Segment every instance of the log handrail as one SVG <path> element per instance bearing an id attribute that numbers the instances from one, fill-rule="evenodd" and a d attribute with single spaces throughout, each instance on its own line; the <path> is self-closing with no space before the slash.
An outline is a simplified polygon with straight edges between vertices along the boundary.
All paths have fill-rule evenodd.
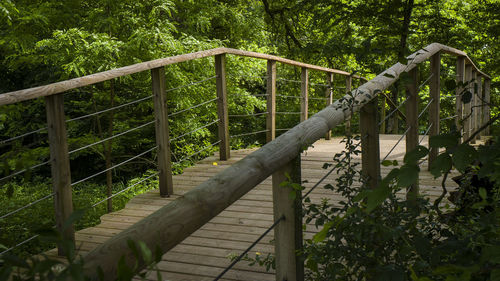
<path id="1" fill-rule="evenodd" d="M 225 54 L 229 54 L 234 55 L 275 61 L 294 66 L 347 76 L 352 74 L 348 72 L 304 63 L 272 55 L 269 55 L 260 53 L 235 49 L 221 47 L 213 49 L 163 58 L 131 65 L 72 79 L 41 86 L 0 94 L 0 105 L 6 105 L 37 98 L 65 92 L 74 89 L 110 80 L 116 78 L 154 69 L 172 64 Z M 358 75 L 353 75 L 353 78 L 366 79 Z"/>
<path id="2" fill-rule="evenodd" d="M 211 178 L 172 202 L 102 244 L 85 256 L 85 272 L 93 280 L 99 279 L 95 269 L 100 266 L 103 271 L 105 279 L 115 279 L 117 262 L 123 255 L 129 264 L 135 264 L 135 259 L 132 252 L 127 245 L 127 241 L 131 239 L 144 241 L 151 249 L 159 247 L 164 254 L 268 177 L 295 159 L 303 150 L 326 134 L 330 130 L 348 118 L 353 112 L 357 112 L 365 105 L 395 82 L 403 72 L 409 72 L 422 62 L 440 52 L 444 52 L 466 58 L 471 65 L 475 66 L 465 53 L 450 47 L 438 43 L 434 43 L 408 57 L 408 64 L 397 63 L 358 88 L 352 91 L 352 95 L 345 95 L 343 99 L 336 101 L 308 119 L 302 122 L 290 130 Z M 481 72 L 484 77 L 490 77 Z"/>

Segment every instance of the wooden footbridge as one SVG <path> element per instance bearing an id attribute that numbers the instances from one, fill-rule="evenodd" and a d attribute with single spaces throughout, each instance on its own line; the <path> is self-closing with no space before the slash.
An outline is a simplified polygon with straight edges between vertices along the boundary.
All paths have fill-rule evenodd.
<path id="1" fill-rule="evenodd" d="M 374 188 L 389 169 L 380 165 L 382 159 L 402 159 L 405 152 L 414 148 L 419 144 L 428 146 L 428 136 L 438 135 L 441 120 L 454 118 L 466 142 L 480 137 L 479 130 L 489 123 L 490 77 L 480 71 L 463 52 L 440 44 L 434 43 L 408 57 L 408 64 L 397 63 L 370 81 L 347 72 L 297 62 L 274 56 L 223 48 L 166 58 L 48 85 L 0 95 L 0 105 L 11 104 L 44 96 L 46 105 L 55 209 L 57 225 L 65 237 L 74 241 L 85 261 L 85 272 L 93 281 L 98 279 L 96 268 L 100 267 L 106 280 L 116 279 L 118 261 L 122 256 L 130 266 L 138 260 L 139 268 L 144 268 L 144 260 L 136 259 L 126 241 L 144 241 L 150 249 L 159 248 L 164 254 L 161 262 L 157 264 L 163 280 L 213 280 L 232 264 L 228 256 L 240 254 L 255 242 L 255 246 L 249 249 L 249 255 L 272 253 L 276 254 L 276 271 L 267 272 L 259 266 L 248 266 L 244 260 L 237 263 L 222 276 L 220 280 L 303 280 L 303 261 L 295 255 L 304 238 L 310 238 L 318 229 L 308 224 L 304 232 L 300 215 L 301 198 L 290 198 L 289 189 L 280 186 L 289 174 L 290 180 L 305 185 L 305 192 L 314 202 L 328 197 L 333 203 L 342 199 L 339 195 L 315 186 L 331 183 L 339 175 L 321 167 L 345 148 L 339 137 L 330 137 L 330 130 L 346 121 L 359 112 L 361 156 L 352 160 L 361 162 L 362 174 L 367 178 L 367 187 Z M 67 141 L 66 122 L 62 92 L 63 92 L 151 69 L 156 135 L 159 189 L 136 196 L 122 210 L 104 215 L 99 225 L 74 232 L 73 228 L 62 229 L 63 223 L 73 212 L 69 154 Z M 168 65 L 215 55 L 215 67 L 217 92 L 218 138 L 219 151 L 217 155 L 203 159 L 179 175 L 172 175 L 168 121 L 164 67 Z M 230 151 L 229 140 L 225 55 L 245 56 L 267 60 L 267 93 L 266 132 L 267 144 L 260 148 Z M 276 138 L 276 62 L 301 67 L 301 123 Z M 327 73 L 326 108 L 309 118 L 308 109 L 309 70 Z M 440 194 L 440 179 L 434 179 L 427 171 L 428 163 L 435 160 L 439 152 L 432 148 L 428 159 L 422 162 L 419 182 L 409 187 L 408 195 L 420 194 L 434 198 Z M 406 98 L 387 115 L 377 111 L 377 97 L 384 92 L 406 72 Z M 442 53 L 457 57 L 456 79 L 458 86 L 455 96 L 440 96 L 440 63 Z M 379 135 L 379 126 L 396 113 L 405 117 L 406 127 L 403 135 Z M 347 95 L 333 102 L 331 84 L 335 75 L 345 76 Z M 445 98 L 455 99 L 456 116 L 440 116 L 440 101 Z M 430 59 L 429 77 L 419 87 L 418 66 Z M 427 82 L 429 86 L 429 101 L 419 113 L 419 96 Z M 352 79 L 358 79 L 365 83 L 351 92 Z M 420 117 L 427 113 L 429 122 L 421 131 Z M 471 93 L 471 102 L 463 103 L 463 93 Z M 54 257 L 61 253 L 61 249 L 47 252 Z M 156 280 L 156 273 L 150 272 L 147 279 Z"/>

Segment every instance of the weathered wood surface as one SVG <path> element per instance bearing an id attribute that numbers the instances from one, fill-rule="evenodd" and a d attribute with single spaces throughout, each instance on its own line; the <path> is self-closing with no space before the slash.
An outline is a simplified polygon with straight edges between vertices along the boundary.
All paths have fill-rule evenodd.
<path id="1" fill-rule="evenodd" d="M 165 255 L 158 266 L 164 280 L 213 280 L 230 262 L 229 255 L 237 255 L 244 250 L 273 223 L 272 181 L 270 177 L 191 235 Z M 248 155 L 255 150 L 232 151 L 232 158 L 227 161 L 218 161 L 218 154 L 201 161 L 196 165 L 186 169 L 184 173 L 173 177 L 175 194 L 168 198 L 161 198 L 156 190 L 135 197 L 122 210 L 102 216 L 100 225 L 78 231 L 76 235 L 77 246 L 80 250 L 80 254 L 85 254 L 138 221 L 164 206 L 204 181 Z M 334 154 L 344 149 L 337 136 L 330 141 L 320 140 L 302 156 L 302 179 L 307 180 L 305 192 L 328 171 L 321 168 L 323 164 L 331 160 Z M 226 274 L 222 280 L 275 280 L 274 272 L 267 273 L 264 269 L 257 266 L 248 266 L 248 262 L 242 261 Z M 440 193 L 440 179 L 436 180 L 423 168 L 420 179 L 421 193 L 436 199 Z M 274 245 L 270 243 L 274 236 L 272 231 L 249 253 L 252 258 L 258 252 L 263 255 L 274 251 Z M 320 202 L 321 198 L 328 198 L 334 202 L 342 200 L 342 196 L 318 187 L 311 195 L 312 202 Z M 395 135 L 380 135 L 381 155 L 385 156 L 401 136 Z M 401 159 L 404 154 L 405 145 L 403 140 L 387 159 Z M 304 233 L 304 238 L 311 238 L 317 230 L 311 223 Z M 325 183 L 332 183 L 336 176 L 334 172 Z M 389 172 L 389 168 L 382 166 L 382 177 Z M 154 272 L 149 274 L 148 280 L 156 280 Z M 449 179 L 448 186 L 456 186 Z M 54 256 L 57 251 L 53 250 L 48 253 Z M 426 145 L 427 139 L 422 143 Z"/>
<path id="2" fill-rule="evenodd" d="M 215 71 L 216 75 L 217 103 L 217 114 L 219 119 L 218 124 L 218 137 L 220 142 L 219 146 L 220 156 L 220 160 L 226 160 L 230 158 L 230 147 L 229 130 L 228 107 L 227 97 L 226 80 L 225 54 L 215 55 Z"/>
<path id="3" fill-rule="evenodd" d="M 278 61 L 278 62 L 298 67 L 306 67 L 314 70 L 333 73 L 343 75 L 350 75 L 350 73 L 345 71 L 317 66 L 279 57 L 277 56 L 258 53 L 227 48 L 216 48 L 208 50 L 158 59 L 119 68 L 59 82 L 27 89 L 0 94 L 0 105 L 10 104 L 18 102 L 65 92 L 74 89 L 95 84 L 116 78 L 125 76 L 144 71 L 146 71 L 172 64 L 224 54 L 229 54 L 262 59 Z M 355 75 L 356 79 L 361 76 Z"/>
<path id="4" fill-rule="evenodd" d="M 441 87 L 440 78 L 440 74 L 441 58 L 440 53 L 437 53 L 431 57 L 430 62 L 430 71 L 432 76 L 429 82 L 429 95 L 431 100 L 430 102 L 431 104 L 429 110 L 429 123 L 430 128 L 429 132 L 429 136 L 434 136 L 440 134 L 440 91 Z M 431 163 L 437 158 L 438 154 L 438 148 L 430 148 L 429 155 L 429 162 Z"/>
<path id="5" fill-rule="evenodd" d="M 172 173 L 171 164 L 171 153 L 169 136 L 168 111 L 166 101 L 166 80 L 164 67 L 151 70 L 152 82 L 152 87 L 155 115 L 155 131 L 158 156 L 159 188 L 161 197 L 166 197 L 173 193 Z"/>
<path id="6" fill-rule="evenodd" d="M 74 229 L 72 225 L 68 227 L 64 228 L 64 223 L 70 216 L 73 212 L 73 207 L 71 181 L 70 163 L 69 158 L 64 107 L 64 98 L 63 94 L 50 96 L 45 98 L 48 132 L 50 151 L 50 156 L 52 183 L 54 195 L 54 204 L 56 223 L 56 228 L 66 240 L 74 241 Z M 60 246 L 59 252 L 62 256 L 64 253 Z"/>
<path id="7" fill-rule="evenodd" d="M 18 102 L 65 92 L 74 89 L 102 82 L 116 78 L 172 64 L 223 54 L 230 54 L 276 61 L 282 63 L 300 67 L 304 67 L 315 70 L 333 73 L 347 76 L 351 74 L 342 70 L 331 69 L 299 62 L 271 55 L 233 49 L 227 48 L 217 48 L 213 49 L 159 59 L 127 66 L 107 71 L 97 73 L 56 83 L 0 94 L 0 105 L 10 104 Z M 419 53 L 420 56 L 427 58 L 433 55 L 435 50 L 440 50 L 446 53 L 456 56 L 463 56 L 468 64 L 470 64 L 477 70 L 479 74 L 489 79 L 491 77 L 480 71 L 474 64 L 465 52 L 437 43 L 433 43 L 424 48 L 428 54 Z M 364 78 L 354 74 L 353 78 L 360 78 L 364 81 Z"/>
<path id="8" fill-rule="evenodd" d="M 85 271 L 93 281 L 100 278 L 95 271 L 96 266 L 101 266 L 104 279 L 115 279 L 117 266 L 115 262 L 124 257 L 124 261 L 130 265 L 138 264 L 139 269 L 143 266 L 142 260 L 137 260 L 126 242 L 131 239 L 143 240 L 148 247 L 161 249 L 163 253 L 167 252 L 208 222 L 258 185 L 274 172 L 297 156 L 302 150 L 318 140 L 334 127 L 348 119 L 351 115 L 394 83 L 403 72 L 408 72 L 431 56 L 447 47 L 437 44 L 430 44 L 423 53 L 422 50 L 408 56 L 408 65 L 397 63 L 343 98 L 291 129 L 287 132 L 231 166 L 205 181 L 170 204 L 163 207 L 114 237 L 85 256 L 86 264 Z"/>
<path id="9" fill-rule="evenodd" d="M 276 133 L 276 61 L 268 60 L 267 63 L 267 85 L 266 89 L 267 97 L 266 104 L 267 104 L 266 127 L 266 141 L 269 142 L 275 139 Z"/>

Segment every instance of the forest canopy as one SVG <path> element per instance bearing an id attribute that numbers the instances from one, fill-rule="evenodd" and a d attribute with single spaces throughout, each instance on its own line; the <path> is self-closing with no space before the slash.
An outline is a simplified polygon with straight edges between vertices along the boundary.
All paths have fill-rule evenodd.
<path id="1" fill-rule="evenodd" d="M 480 69 L 492 77 L 492 103 L 498 104 L 500 56 L 500 1 L 418 0 L 197 0 L 15 0 L 0 0 L 0 94 L 78 77 L 150 60 L 219 47 L 227 47 L 270 54 L 321 66 L 349 71 L 370 78 L 419 49 L 436 42 L 465 51 Z M 65 93 L 65 115 L 73 121 L 67 127 L 73 183 L 105 169 L 109 171 L 73 188 L 75 208 L 87 207 L 132 183 L 137 182 L 137 177 L 151 177 L 151 171 L 156 169 L 155 152 L 147 154 L 155 144 L 154 126 L 144 126 L 153 123 L 150 72 L 143 72 Z M 51 191 L 50 166 L 36 166 L 46 163 L 49 158 L 44 101 L 39 99 L 0 107 L 0 159 L 1 185 L 0 204 L 5 206 L 4 214 L 40 198 L 49 198 Z M 179 137 L 171 142 L 175 173 L 191 164 L 184 161 L 194 154 L 201 158 L 216 150 L 217 121 L 213 57 L 169 66 L 165 68 L 168 89 L 167 102 L 169 112 L 179 114 L 169 120 L 170 134 Z M 266 111 L 265 85 L 266 61 L 227 56 L 229 113 L 236 116 L 253 114 L 253 118 L 231 120 L 229 131 L 233 135 L 262 130 L 265 125 L 263 115 Z M 29 238 L 35 224 L 53 225 L 53 210 L 48 201 L 36 206 L 42 220 L 27 220 L 31 213 L 21 211 L 12 219 L 0 221 L 4 231 L 0 235 L 0 245 L 16 245 L 9 233 L 22 233 L 21 238 Z M 300 70 L 287 66 L 278 66 L 278 90 L 290 96 L 299 95 Z M 231 148 L 255 146 L 265 143 L 265 135 L 231 138 Z M 310 75 L 311 85 L 310 95 L 324 98 L 324 76 Z M 278 128 L 283 130 L 296 126 L 299 115 L 285 115 L 277 118 Z M 125 204 L 116 197 L 117 206 L 98 210 L 77 227 L 85 227 L 99 220 L 99 215 Z M 300 106 L 298 101 L 283 100 L 276 111 L 293 113 Z M 443 58 L 443 77 L 454 79 L 454 60 Z M 123 110 L 93 116 L 84 120 L 82 116 L 129 103 L 135 104 Z M 318 112 L 326 104 L 310 100 L 310 113 Z M 111 171 L 111 167 L 135 155 L 144 156 Z M 138 127 L 142 128 L 124 138 L 107 139 L 122 132 L 134 130 Z M 337 80 L 339 90 L 335 97 L 345 93 L 345 82 Z M 455 106 L 451 103 L 442 107 L 450 117 Z M 498 108 L 492 108 L 492 115 L 498 114 Z M 103 145 L 90 147 L 96 141 Z M 28 173 L 16 175 L 25 169 Z"/>

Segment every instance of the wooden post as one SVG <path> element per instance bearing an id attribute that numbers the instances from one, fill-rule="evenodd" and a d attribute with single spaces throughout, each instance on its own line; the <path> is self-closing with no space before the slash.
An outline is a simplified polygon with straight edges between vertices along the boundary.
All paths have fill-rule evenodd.
<path id="1" fill-rule="evenodd" d="M 326 79 L 327 87 L 325 92 L 326 102 L 326 106 L 328 106 L 332 104 L 333 100 L 333 73 L 328 73 L 327 71 L 326 75 Z M 328 131 L 326 135 L 325 136 L 325 140 L 330 140 L 331 138 L 331 131 Z"/>
<path id="2" fill-rule="evenodd" d="M 467 118 L 463 120 L 463 139 L 467 139 L 470 135 L 471 127 L 471 115 L 470 117 L 471 109 L 471 102 L 469 102 L 464 105 L 464 109 L 463 118 Z M 472 65 L 468 64 L 470 65 L 466 65 L 465 70 L 465 79 L 468 84 L 467 89 L 473 94 L 473 90 L 471 89 L 472 71 Z"/>
<path id="3" fill-rule="evenodd" d="M 429 122 L 430 124 L 429 137 L 438 135 L 440 130 L 440 72 L 441 58 L 439 52 L 431 57 L 430 62 L 430 71 L 432 76 L 429 83 L 430 89 L 430 94 L 431 104 L 429 110 Z M 431 163 L 437 158 L 438 154 L 438 148 L 430 148 L 428 160 L 428 169 L 430 169 Z"/>
<path id="4" fill-rule="evenodd" d="M 385 120 L 386 116 L 386 97 L 387 96 L 383 95 L 381 97 L 382 100 L 381 113 L 380 112 L 381 116 L 380 119 L 383 120 Z M 386 122 L 383 122 L 380 126 L 380 134 L 385 134 L 386 132 Z"/>
<path id="5" fill-rule="evenodd" d="M 282 182 L 289 181 L 288 176 L 293 183 L 301 184 L 301 180 L 300 153 L 297 157 L 277 170 L 272 176 L 273 203 L 274 219 L 275 221 L 284 216 L 285 218 L 274 228 L 276 267 L 276 281 L 300 281 L 304 280 L 304 262 L 302 258 L 297 255 L 297 250 L 302 249 L 302 217 L 301 212 L 302 200 L 300 191 L 296 191 L 298 195 L 292 200 L 289 193 L 293 190 L 291 187 L 281 186 Z"/>
<path id="6" fill-rule="evenodd" d="M 475 84 L 477 83 L 476 81 L 477 77 L 477 73 L 473 67 L 472 71 L 471 82 L 470 86 L 472 95 L 470 105 L 470 135 L 472 135 L 476 128 L 476 121 L 477 99 L 477 94 Z"/>
<path id="7" fill-rule="evenodd" d="M 217 78 L 216 79 L 216 84 L 218 101 L 217 105 L 219 122 L 218 123 L 218 134 L 220 142 L 219 147 L 220 160 L 228 160 L 230 157 L 229 134 L 228 123 L 228 106 L 227 101 L 226 82 L 225 59 L 225 54 L 215 55 L 215 69 Z"/>
<path id="8" fill-rule="evenodd" d="M 461 97 L 461 95 L 464 89 L 464 87 L 456 87 L 456 113 L 457 117 L 455 119 L 455 123 L 458 132 L 461 132 L 463 127 L 462 121 L 463 115 L 463 105 Z M 457 57 L 456 76 L 456 80 L 457 84 L 465 82 L 465 57 L 461 56 Z"/>
<path id="9" fill-rule="evenodd" d="M 362 173 L 367 180 L 368 186 L 373 189 L 378 186 L 380 177 L 380 147 L 379 143 L 378 118 L 378 98 L 376 97 L 360 109 L 360 120 L 361 140 L 362 162 Z"/>
<path id="10" fill-rule="evenodd" d="M 475 102 L 476 106 L 474 110 L 475 110 L 475 123 L 474 132 L 478 130 L 483 124 L 482 121 L 482 117 L 484 109 L 484 101 L 483 103 L 484 98 L 482 88 L 482 76 L 479 74 L 477 74 L 476 79 L 477 91 L 475 97 Z M 480 139 L 481 134 L 476 135 L 476 140 Z"/>
<path id="11" fill-rule="evenodd" d="M 408 100 L 405 105 L 406 109 L 406 125 L 409 129 L 406 136 L 406 152 L 413 150 L 418 144 L 418 84 L 418 70 L 416 66 L 414 69 L 410 70 L 409 74 L 410 80 L 409 84 L 406 85 L 406 93 Z M 410 186 L 407 191 L 407 198 L 410 200 L 415 200 L 418 195 L 419 191 L 418 182 L 415 184 Z"/>
<path id="12" fill-rule="evenodd" d="M 302 67 L 301 78 L 301 113 L 300 122 L 302 122 L 308 119 L 308 86 L 309 82 L 308 75 L 308 70 L 306 67 Z"/>
<path id="13" fill-rule="evenodd" d="M 156 138 L 158 157 L 159 187 L 161 197 L 167 197 L 173 194 L 173 186 L 171 164 L 171 155 L 169 135 L 168 114 L 166 100 L 166 84 L 165 71 L 164 67 L 160 67 L 151 70 L 153 96 L 155 115 L 155 121 Z"/>
<path id="14" fill-rule="evenodd" d="M 70 241 L 74 244 L 75 238 L 73 225 L 63 228 L 65 222 L 73 212 L 70 165 L 69 158 L 64 107 L 64 98 L 62 93 L 45 97 L 46 110 L 47 116 L 48 132 L 51 160 L 50 158 L 53 190 L 55 194 L 54 201 L 56 224 L 56 228 L 61 234 L 64 240 Z M 58 246 L 58 254 L 62 256 L 66 254 L 60 243 Z"/>
<path id="15" fill-rule="evenodd" d="M 484 100 L 486 104 L 484 108 L 483 115 L 483 124 L 485 124 L 490 121 L 490 96 L 491 80 L 486 78 L 484 80 Z M 488 126 L 484 131 L 484 136 L 489 136 L 490 134 L 490 127 Z"/>
<path id="16" fill-rule="evenodd" d="M 267 105 L 266 128 L 267 129 L 266 136 L 266 142 L 269 142 L 275 139 L 276 127 L 275 117 L 276 115 L 276 61 L 272 60 L 268 60 L 267 63 Z"/>
<path id="17" fill-rule="evenodd" d="M 352 76 L 348 75 L 350 76 L 346 76 L 346 94 L 350 92 L 352 89 Z M 351 120 L 352 116 L 349 116 L 345 123 L 346 129 L 346 135 L 351 135 Z"/>

